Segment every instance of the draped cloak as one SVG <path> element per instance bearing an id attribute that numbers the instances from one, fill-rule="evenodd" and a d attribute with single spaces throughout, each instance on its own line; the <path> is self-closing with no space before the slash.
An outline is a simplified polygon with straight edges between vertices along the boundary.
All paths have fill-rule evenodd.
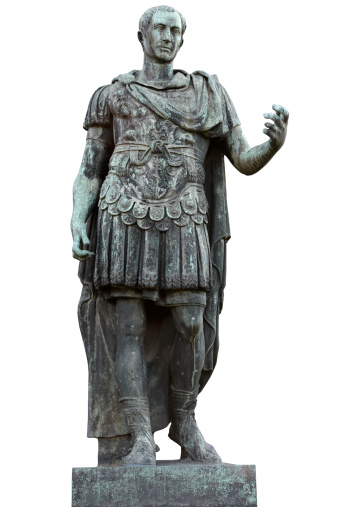
<path id="1" fill-rule="evenodd" d="M 218 319 L 222 309 L 226 272 L 226 243 L 230 237 L 225 178 L 223 141 L 230 130 L 240 123 L 232 102 L 217 78 L 200 71 L 190 75 L 183 71 L 175 71 L 173 80 L 166 88 L 181 94 L 194 92 L 195 107 L 191 109 L 191 102 L 180 101 L 179 107 L 173 98 L 162 99 L 159 90 L 137 81 L 137 71 L 113 79 L 122 83 L 131 96 L 156 114 L 189 132 L 199 132 L 211 140 L 204 165 L 206 178 L 204 188 L 209 205 L 209 217 L 208 230 L 212 270 L 210 290 L 207 294 L 207 302 L 204 314 L 205 359 L 200 380 L 200 391 L 205 387 L 216 365 L 219 343 Z M 113 300 L 108 301 L 102 292 L 95 289 L 93 279 L 95 260 L 91 259 L 80 263 L 79 274 L 83 287 L 78 309 L 79 322 L 88 362 L 89 380 L 88 423 L 88 437 L 107 438 L 130 433 L 119 399 L 120 395 L 115 375 L 116 331 L 116 308 Z M 147 325 L 145 341 L 148 387 L 152 430 L 157 431 L 167 426 L 171 420 L 169 395 L 170 379 L 170 356 L 175 337 L 175 330 L 169 307 L 154 307 L 153 303 L 145 300 L 147 315 Z M 112 120 L 107 101 L 112 84 L 96 91 L 89 105 L 84 125 L 85 129 L 95 126 L 108 126 Z M 88 219 L 87 226 L 91 252 L 96 250 L 97 224 L 97 208 Z"/>

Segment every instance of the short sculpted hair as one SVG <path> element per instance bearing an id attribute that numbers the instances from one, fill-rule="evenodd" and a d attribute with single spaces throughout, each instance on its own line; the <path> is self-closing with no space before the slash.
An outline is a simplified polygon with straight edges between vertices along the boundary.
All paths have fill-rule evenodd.
<path id="1" fill-rule="evenodd" d="M 163 5 L 155 7 L 151 8 L 144 12 L 144 13 L 141 17 L 139 23 L 139 30 L 142 32 L 146 30 L 154 14 L 159 11 L 175 12 L 179 15 L 181 19 L 182 31 L 182 37 L 186 29 L 186 21 L 182 14 L 172 7 L 164 5 Z"/>

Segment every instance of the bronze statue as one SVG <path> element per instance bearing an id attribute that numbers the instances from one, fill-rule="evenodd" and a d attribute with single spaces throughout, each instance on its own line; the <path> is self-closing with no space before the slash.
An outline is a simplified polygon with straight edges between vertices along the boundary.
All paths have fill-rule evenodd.
<path id="1" fill-rule="evenodd" d="M 123 464 L 154 465 L 156 449 L 153 433 L 171 423 L 169 437 L 181 447 L 181 459 L 211 463 L 222 461 L 214 448 L 205 441 L 195 421 L 194 410 L 198 394 L 209 380 L 216 363 L 218 348 L 218 316 L 221 310 L 225 277 L 226 243 L 230 236 L 226 199 L 223 155 L 243 174 L 252 175 L 264 167 L 285 142 L 289 114 L 283 106 L 273 106 L 274 113 L 267 113 L 264 132 L 269 138 L 264 144 L 250 148 L 244 136 L 233 104 L 216 77 L 200 71 L 191 74 L 173 69 L 173 61 L 182 45 L 186 24 L 184 17 L 172 7 L 162 6 L 147 10 L 140 19 L 138 37 L 144 52 L 143 70 L 120 75 L 109 85 L 98 88 L 90 101 L 84 125 L 88 133 L 82 164 L 74 185 L 74 211 L 72 219 L 73 256 L 81 262 L 79 274 L 83 287 L 79 308 L 79 320 L 89 365 L 89 413 L 88 436 L 99 438 L 99 464 L 111 464 L 114 459 L 122 459 Z"/>

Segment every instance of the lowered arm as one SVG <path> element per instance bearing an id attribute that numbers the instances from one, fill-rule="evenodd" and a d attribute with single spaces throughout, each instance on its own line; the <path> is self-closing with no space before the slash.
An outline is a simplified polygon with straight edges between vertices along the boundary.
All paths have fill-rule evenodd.
<path id="1" fill-rule="evenodd" d="M 88 246 L 90 242 L 87 233 L 86 222 L 89 216 L 98 202 L 100 189 L 104 179 L 107 176 L 109 160 L 114 148 L 112 128 L 92 127 L 88 130 L 87 139 L 84 154 L 78 175 L 74 183 L 73 190 L 73 213 L 71 223 L 71 227 L 73 238 L 73 257 L 81 261 L 83 261 L 95 255 L 93 252 L 81 249 L 81 241 L 84 246 Z"/>

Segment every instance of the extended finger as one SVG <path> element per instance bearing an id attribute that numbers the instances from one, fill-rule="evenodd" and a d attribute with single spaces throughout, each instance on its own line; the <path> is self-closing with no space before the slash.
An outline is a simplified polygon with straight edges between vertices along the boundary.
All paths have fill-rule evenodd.
<path id="1" fill-rule="evenodd" d="M 72 248 L 73 254 L 74 254 L 79 257 L 84 258 L 92 257 L 96 254 L 93 252 L 91 252 L 87 250 L 83 250 L 76 246 L 73 246 L 73 250 Z"/>
<path id="2" fill-rule="evenodd" d="M 73 257 L 81 261 L 94 256 L 96 254 L 93 252 L 91 252 L 87 250 L 83 250 L 80 248 L 80 244 L 81 238 L 77 235 L 74 239 L 72 250 L 73 254 Z"/>
<path id="3" fill-rule="evenodd" d="M 74 241 L 73 247 L 72 249 L 73 257 L 79 260 L 82 260 L 82 256 L 83 252 L 80 247 L 79 244 L 78 240 Z"/>
<path id="4" fill-rule="evenodd" d="M 271 129 L 263 129 L 263 133 L 270 137 L 271 139 L 276 140 L 276 135 L 275 131 L 274 131 Z"/>
<path id="5" fill-rule="evenodd" d="M 264 116 L 264 118 L 272 120 L 280 127 L 284 126 L 283 125 L 282 118 L 281 118 L 273 113 L 266 113 L 262 116 Z"/>
<path id="6" fill-rule="evenodd" d="M 279 128 L 276 125 L 276 124 L 268 122 L 267 122 L 263 124 L 268 128 L 275 129 L 275 130 Z"/>
<path id="7" fill-rule="evenodd" d="M 275 105 L 275 103 L 272 107 L 281 117 L 285 117 L 284 118 L 287 123 L 289 117 L 289 113 L 287 110 L 287 109 L 280 105 Z"/>
<path id="8" fill-rule="evenodd" d="M 95 254 L 96 253 L 85 250 L 81 250 L 81 249 L 77 247 L 73 247 L 73 257 L 78 260 L 81 261 L 87 260 L 88 259 L 94 256 Z"/>

